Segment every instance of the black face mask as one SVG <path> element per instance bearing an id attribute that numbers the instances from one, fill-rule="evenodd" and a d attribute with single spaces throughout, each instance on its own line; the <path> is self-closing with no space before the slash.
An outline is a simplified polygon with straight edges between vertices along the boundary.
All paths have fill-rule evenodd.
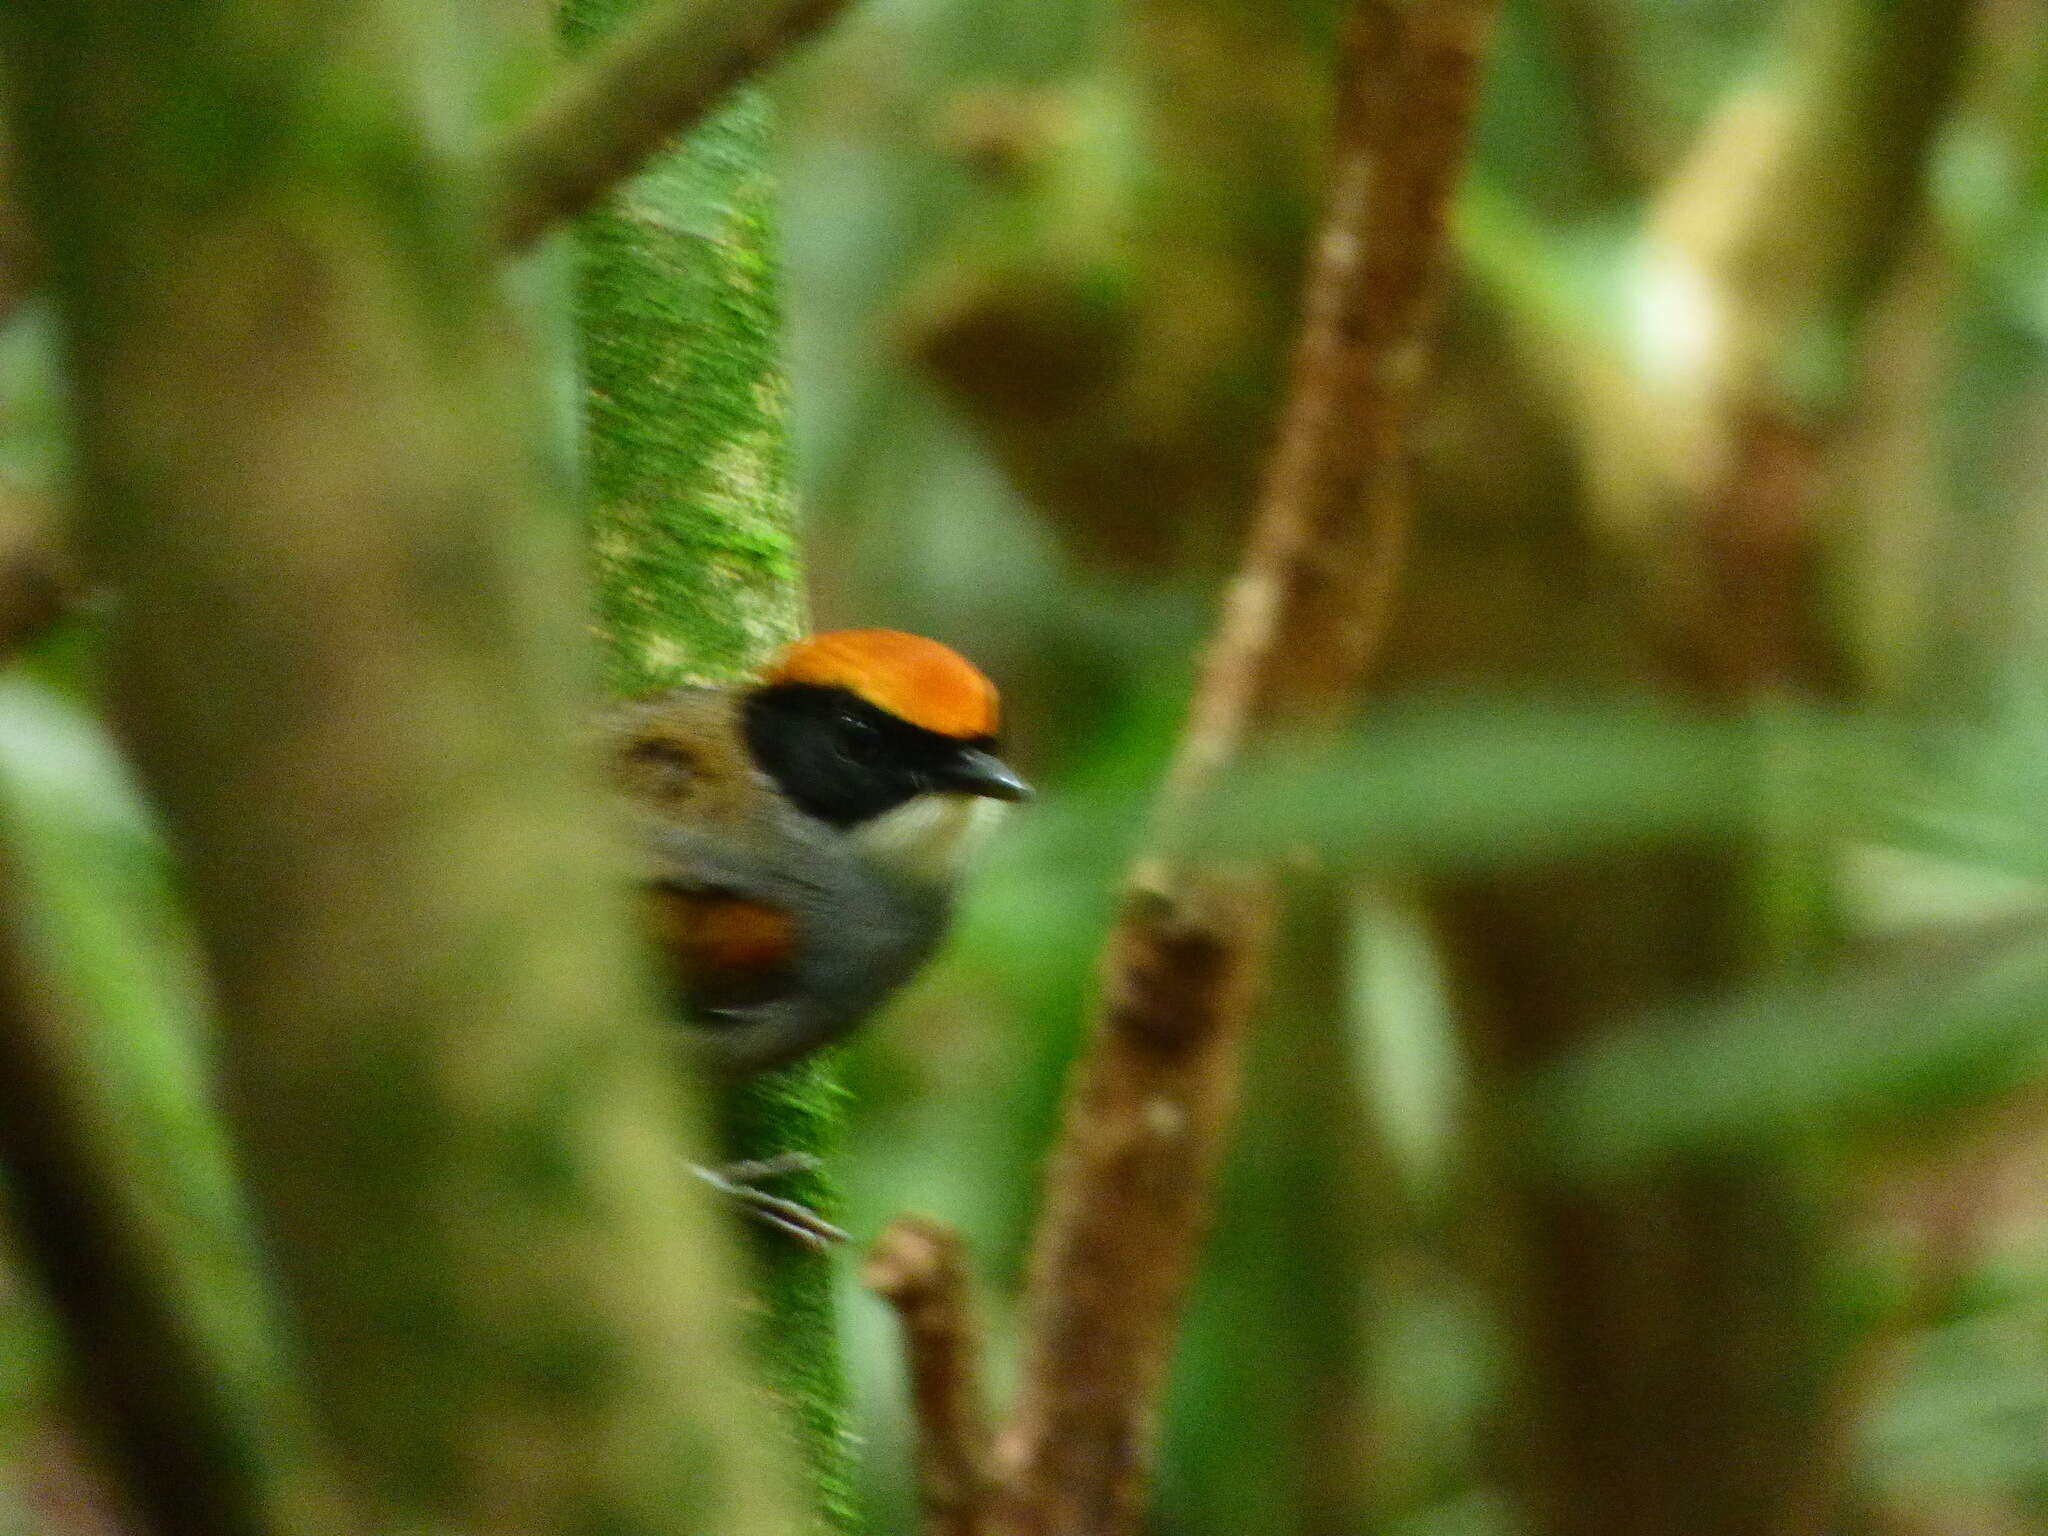
<path id="1" fill-rule="evenodd" d="M 843 688 L 797 683 L 774 684 L 747 697 L 742 725 L 751 757 L 797 808 L 832 825 L 848 828 L 883 814 L 928 792 L 973 793 L 1000 799 L 1022 799 L 1029 791 L 995 754 L 996 741 L 989 737 L 961 740 L 917 727 L 879 709 Z"/>

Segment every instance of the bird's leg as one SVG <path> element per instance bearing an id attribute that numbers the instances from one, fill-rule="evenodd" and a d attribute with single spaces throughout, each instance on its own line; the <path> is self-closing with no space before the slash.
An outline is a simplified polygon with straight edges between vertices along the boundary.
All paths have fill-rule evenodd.
<path id="1" fill-rule="evenodd" d="M 759 1186 L 770 1180 L 815 1169 L 819 1160 L 811 1154 L 792 1152 L 768 1158 L 733 1162 L 714 1168 L 692 1163 L 692 1170 L 707 1183 L 738 1204 L 748 1215 L 822 1253 L 847 1240 L 849 1234 L 800 1202 L 768 1193 Z"/>

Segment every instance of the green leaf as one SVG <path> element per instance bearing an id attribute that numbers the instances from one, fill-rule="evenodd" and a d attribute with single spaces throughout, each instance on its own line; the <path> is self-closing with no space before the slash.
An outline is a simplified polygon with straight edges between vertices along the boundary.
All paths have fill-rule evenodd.
<path id="1" fill-rule="evenodd" d="M 1535 1148 L 1568 1175 L 1593 1176 L 1622 1172 L 1668 1154 L 1710 1152 L 1796 1137 L 1839 1137 L 1945 1128 L 1958 1113 L 2000 1100 L 2048 1073 L 2048 930 L 2035 922 L 1973 937 L 1905 944 L 1881 962 L 1830 980 L 1809 979 L 1751 992 L 1729 1001 L 1649 1016 L 1622 1035 L 1538 1078 L 1525 1101 Z"/>
<path id="2" fill-rule="evenodd" d="M 1198 851 L 1229 856 L 1285 855 L 1298 848 L 1353 860 L 1468 870 L 1494 869 L 1548 857 L 1755 831 L 1778 801 L 1781 772 L 1829 772 L 1846 767 L 1847 725 L 1818 718 L 1704 716 L 1623 698 L 1446 704 L 1378 716 L 1333 742 L 1280 744 L 1247 760 L 1195 814 L 1189 840 Z"/>

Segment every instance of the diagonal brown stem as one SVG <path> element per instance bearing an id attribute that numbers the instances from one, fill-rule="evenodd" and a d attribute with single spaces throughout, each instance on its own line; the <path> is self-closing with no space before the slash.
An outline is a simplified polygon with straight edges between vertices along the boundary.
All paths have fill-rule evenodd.
<path id="1" fill-rule="evenodd" d="M 897 1311 L 903 1334 L 918 1441 L 919 1484 L 926 1536 L 987 1536 L 989 1512 L 989 1429 L 981 1365 L 981 1342 L 971 1307 L 965 1258 L 958 1234 L 942 1223 L 915 1216 L 896 1219 L 877 1240 L 862 1270 L 862 1282 Z"/>
<path id="2" fill-rule="evenodd" d="M 1340 105 L 1327 211 L 1311 259 L 1289 395 L 1243 564 L 1220 619 L 1162 802 L 1158 851 L 1139 861 L 1106 952 L 1098 1024 L 1073 1076 L 1031 1264 L 1019 1400 L 997 1443 L 998 1525 L 1004 1536 L 1122 1536 L 1141 1525 L 1160 1388 L 1189 1277 L 1205 1231 L 1215 1171 L 1231 1124 L 1243 1052 L 1273 926 L 1273 888 L 1264 873 L 1206 868 L 1174 856 L 1175 824 L 1262 722 L 1334 717 L 1356 699 L 1387 617 L 1407 524 L 1403 464 L 1442 283 L 1447 215 L 1470 125 L 1494 0 L 1353 1 L 1346 13 L 1339 63 Z"/>
<path id="3" fill-rule="evenodd" d="M 690 130 L 735 87 L 835 18 L 848 0 L 666 0 L 619 30 L 504 135 L 487 156 L 486 183 L 502 189 L 497 235 L 506 249 L 521 250 L 558 223 L 585 211 L 662 149 Z"/>

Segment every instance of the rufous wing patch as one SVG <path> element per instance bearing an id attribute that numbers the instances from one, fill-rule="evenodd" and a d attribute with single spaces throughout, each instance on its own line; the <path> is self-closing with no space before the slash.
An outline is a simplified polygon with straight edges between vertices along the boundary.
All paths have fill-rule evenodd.
<path id="1" fill-rule="evenodd" d="M 738 1006 L 776 992 L 785 981 L 797 947 L 797 924 L 786 911 L 734 895 L 655 885 L 647 888 L 652 933 L 663 950 L 678 963 L 685 987 L 701 1006 Z"/>

